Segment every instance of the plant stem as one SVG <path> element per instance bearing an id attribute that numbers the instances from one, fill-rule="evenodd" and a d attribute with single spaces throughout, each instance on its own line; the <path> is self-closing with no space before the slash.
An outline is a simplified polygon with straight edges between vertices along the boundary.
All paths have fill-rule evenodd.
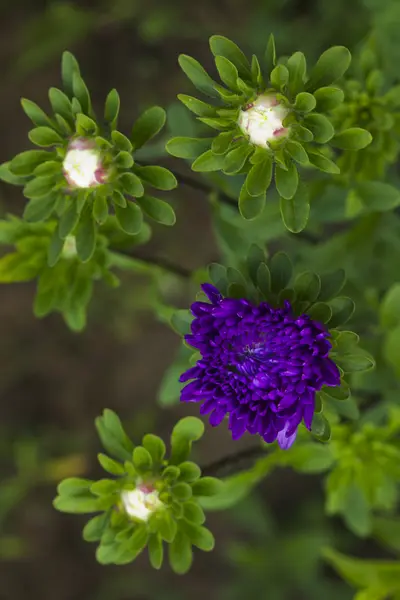
<path id="1" fill-rule="evenodd" d="M 149 265 L 179 277 L 187 279 L 191 277 L 192 273 L 190 270 L 161 257 L 152 257 L 140 256 L 130 251 L 120 250 L 117 252 L 110 252 L 111 261 L 111 265 L 123 270 L 140 271 L 147 271 L 146 265 Z"/>
<path id="2" fill-rule="evenodd" d="M 254 464 L 258 460 L 264 458 L 268 455 L 266 449 L 259 445 L 257 446 L 246 449 L 236 454 L 225 457 L 202 468 L 202 476 L 208 476 L 225 477 L 246 470 Z"/>

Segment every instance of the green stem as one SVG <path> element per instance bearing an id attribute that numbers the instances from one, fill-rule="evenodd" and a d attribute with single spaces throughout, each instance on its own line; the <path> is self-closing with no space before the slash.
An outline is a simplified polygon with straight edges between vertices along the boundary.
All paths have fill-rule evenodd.
<path id="1" fill-rule="evenodd" d="M 182 278 L 188 279 L 192 275 L 191 271 L 166 259 L 155 257 L 142 257 L 123 251 L 114 252 L 112 250 L 109 254 L 110 260 L 110 265 L 125 271 L 142 272 L 148 272 L 148 267 L 150 266 L 155 268 Z"/>
<path id="2" fill-rule="evenodd" d="M 256 461 L 267 457 L 267 450 L 258 444 L 257 446 L 246 449 L 236 454 L 225 457 L 202 468 L 202 476 L 226 477 L 248 469 L 253 466 Z"/>

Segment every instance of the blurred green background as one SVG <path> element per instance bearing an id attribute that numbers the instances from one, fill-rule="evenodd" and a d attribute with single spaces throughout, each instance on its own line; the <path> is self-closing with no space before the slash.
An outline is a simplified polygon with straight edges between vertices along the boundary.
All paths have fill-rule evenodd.
<path id="1" fill-rule="evenodd" d="M 144 555 L 131 566 L 102 568 L 95 562 L 94 547 L 81 541 L 82 518 L 56 513 L 51 504 L 57 482 L 69 474 L 95 476 L 97 472 L 94 458 L 99 447 L 92 422 L 105 406 L 117 411 L 134 437 L 152 431 L 166 438 L 177 416 L 187 415 L 188 407 L 161 408 L 157 403 L 159 384 L 179 345 L 179 338 L 155 319 L 149 308 L 153 291 L 148 278 L 125 273 L 121 289 L 110 291 L 98 286 L 91 308 L 88 329 L 81 335 L 71 334 L 57 315 L 36 322 L 32 314 L 33 284 L 0 287 L 0 600 L 135 600 L 238 599 L 244 596 L 268 600 L 345 600 L 353 594 L 318 558 L 320 547 L 328 543 L 367 556 L 383 556 L 373 543 L 357 541 L 346 532 L 340 520 L 326 519 L 323 514 L 323 490 L 320 478 L 281 471 L 268 478 L 252 496 L 230 511 L 210 514 L 210 526 L 218 541 L 213 555 L 197 553 L 192 571 L 182 579 L 163 568 L 159 574 L 152 572 Z M 2 77 L 0 123 L 0 163 L 26 149 L 29 124 L 20 107 L 19 98 L 26 97 L 46 107 L 48 87 L 58 86 L 61 51 L 68 49 L 76 55 L 96 106 L 100 107 L 108 90 L 116 86 L 122 98 L 121 130 L 126 132 L 143 109 L 156 103 L 168 109 L 170 134 L 190 134 L 196 126 L 176 101 L 178 92 L 193 93 L 177 64 L 178 53 L 191 54 L 212 70 L 207 38 L 217 32 L 233 39 L 248 53 L 262 52 L 270 33 L 274 33 L 280 55 L 302 50 L 311 61 L 330 45 L 346 44 L 353 52 L 372 30 L 387 70 L 395 75 L 400 59 L 400 0 L 205 0 L 196 3 L 183 0 L 90 0 L 75 2 L 43 0 L 16 0 L 0 3 L 0 66 Z M 137 250 L 137 256 L 168 258 L 188 269 L 197 269 L 220 256 L 206 199 L 200 192 L 181 188 L 173 194 L 179 224 L 170 230 L 155 227 L 150 244 Z M 200 462 L 206 464 L 255 442 L 248 438 L 233 445 L 225 428 L 209 429 L 200 448 Z M 19 189 L 0 184 L 0 214 L 20 213 L 24 202 Z M 181 280 L 166 277 L 162 284 L 174 302 L 184 306 L 190 296 Z M 162 140 L 152 147 L 148 158 L 185 172 L 186 167 L 165 156 Z"/>

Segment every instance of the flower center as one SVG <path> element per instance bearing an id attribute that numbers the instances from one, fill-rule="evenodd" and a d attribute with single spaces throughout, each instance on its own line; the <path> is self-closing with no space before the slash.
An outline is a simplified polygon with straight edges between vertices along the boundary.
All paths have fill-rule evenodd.
<path id="1" fill-rule="evenodd" d="M 240 112 L 238 123 L 241 130 L 249 136 L 249 141 L 254 144 L 261 147 L 268 148 L 271 142 L 287 135 L 289 129 L 283 126 L 283 121 L 290 111 L 280 104 L 274 95 L 268 95 L 264 94 L 259 96 L 254 102 L 243 108 Z"/>
<path id="2" fill-rule="evenodd" d="M 236 366 L 239 373 L 244 375 L 253 376 L 257 374 L 262 366 L 267 366 L 271 361 L 272 354 L 268 349 L 264 342 L 256 342 L 244 346 L 243 350 L 237 354 L 238 361 Z"/>
<path id="3" fill-rule="evenodd" d="M 106 174 L 102 164 L 100 154 L 93 143 L 90 140 L 78 139 L 71 142 L 63 163 L 64 176 L 71 187 L 84 188 L 88 188 L 102 184 L 106 178 Z"/>
<path id="4" fill-rule="evenodd" d="M 129 516 L 135 519 L 146 522 L 149 518 L 151 514 L 163 506 L 163 504 L 159 499 L 159 493 L 151 486 L 145 485 L 141 485 L 133 490 L 126 490 L 121 493 L 121 499 L 125 510 L 128 515 Z"/>

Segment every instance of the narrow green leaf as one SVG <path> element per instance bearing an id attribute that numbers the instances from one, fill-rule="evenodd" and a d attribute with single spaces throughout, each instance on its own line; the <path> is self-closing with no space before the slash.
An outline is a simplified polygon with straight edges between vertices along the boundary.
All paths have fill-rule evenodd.
<path id="1" fill-rule="evenodd" d="M 141 209 L 136 202 L 128 201 L 126 207 L 122 207 L 118 205 L 115 205 L 115 213 L 117 221 L 123 231 L 130 235 L 137 235 L 140 231 L 142 227 L 143 223 L 143 215 Z"/>
<path id="2" fill-rule="evenodd" d="M 197 89 L 206 95 L 214 98 L 218 98 L 218 92 L 214 89 L 216 84 L 197 60 L 187 55 L 181 54 L 179 57 L 178 61 L 181 68 Z"/>
<path id="3" fill-rule="evenodd" d="M 166 119 L 166 114 L 164 109 L 158 106 L 154 106 L 143 113 L 137 120 L 134 125 L 132 130 L 131 141 L 136 149 L 140 148 L 160 132 L 163 127 L 164 127 Z"/>
<path id="4" fill-rule="evenodd" d="M 180 137 L 176 137 L 169 140 L 166 145 L 167 152 L 173 156 L 180 158 L 185 158 L 187 159 L 196 158 L 202 154 L 210 148 L 213 138 L 198 138 Z"/>
<path id="5" fill-rule="evenodd" d="M 306 85 L 307 90 L 313 91 L 323 86 L 328 86 L 342 77 L 349 67 L 351 62 L 351 55 L 348 49 L 342 46 L 334 46 L 322 53 L 311 72 L 310 78 Z"/>
<path id="6" fill-rule="evenodd" d="M 137 202 L 144 213 L 155 221 L 167 226 L 173 226 L 176 221 L 175 213 L 172 207 L 166 202 L 158 198 L 149 195 L 145 195 L 142 197 L 137 199 Z"/>

